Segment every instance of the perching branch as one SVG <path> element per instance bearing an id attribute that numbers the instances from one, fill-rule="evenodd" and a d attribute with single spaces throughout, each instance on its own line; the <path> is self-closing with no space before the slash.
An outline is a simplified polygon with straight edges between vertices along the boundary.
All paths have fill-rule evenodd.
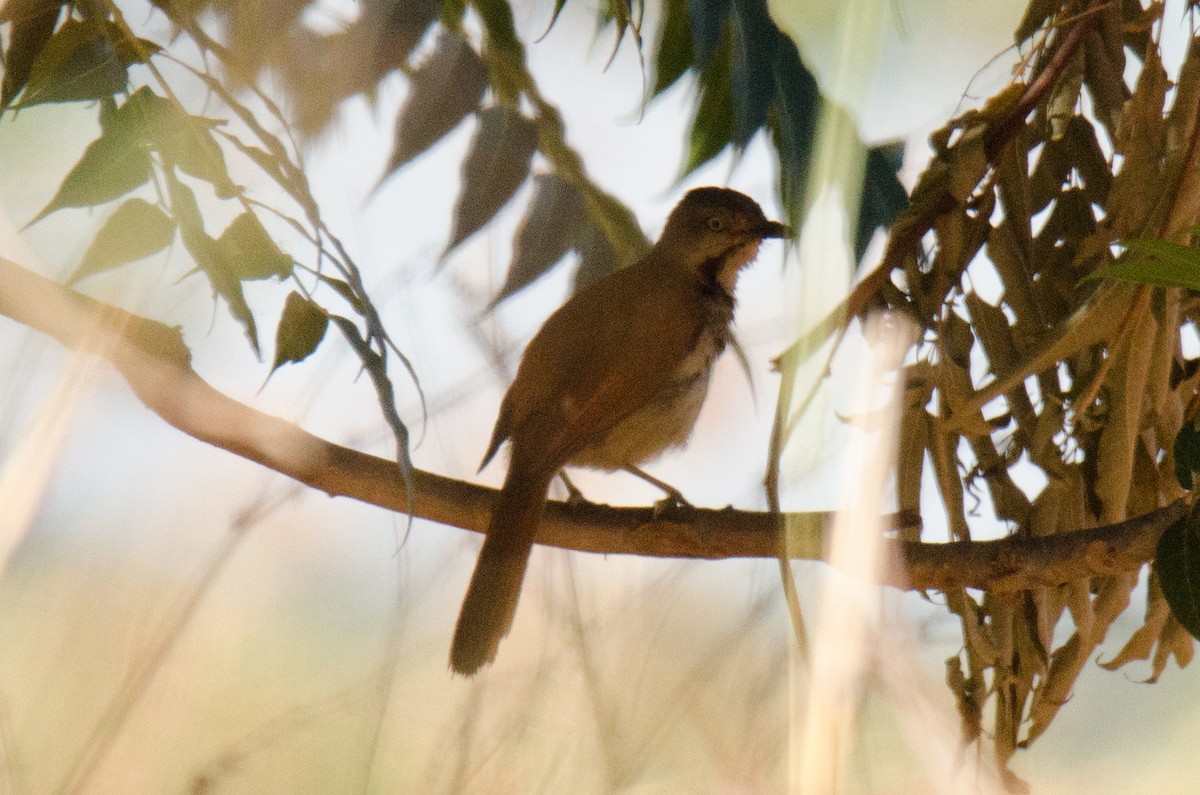
<path id="1" fill-rule="evenodd" d="M 260 464 L 332 496 L 346 496 L 397 512 L 410 509 L 397 463 L 327 442 L 294 425 L 235 401 L 211 387 L 191 369 L 189 353 L 178 330 L 88 298 L 0 257 L 0 313 L 51 336 L 68 348 L 93 353 L 109 360 L 148 408 L 186 434 Z M 1083 577 L 1135 570 L 1152 558 L 1161 532 L 1188 510 L 1184 499 L 1165 507 L 1118 524 L 1035 538 L 1015 536 L 986 542 L 925 543 L 884 540 L 904 566 L 886 576 L 886 584 L 913 589 L 989 588 L 992 592 L 1013 591 L 1037 585 L 1056 585 Z M 683 558 L 778 557 L 782 527 L 791 527 L 794 536 L 787 548 L 796 559 L 826 560 L 828 513 L 772 514 L 731 509 L 698 509 L 668 518 L 653 519 L 650 508 L 620 508 L 603 505 L 574 506 L 552 501 L 536 537 L 538 544 L 585 552 Z M 417 517 L 482 533 L 495 492 L 491 489 L 419 470 L 415 472 L 412 512 Z"/>

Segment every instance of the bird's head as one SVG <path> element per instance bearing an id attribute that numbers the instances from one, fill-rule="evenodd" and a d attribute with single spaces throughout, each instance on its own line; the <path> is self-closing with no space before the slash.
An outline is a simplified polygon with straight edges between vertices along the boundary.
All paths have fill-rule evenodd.
<path id="1" fill-rule="evenodd" d="M 763 239 L 791 237 L 793 231 L 784 224 L 767 219 L 760 206 L 751 198 L 735 190 L 717 187 L 704 187 L 690 190 L 671 212 L 657 247 L 659 255 L 698 273 L 706 280 L 714 281 L 731 294 L 739 271 L 753 260 Z"/>

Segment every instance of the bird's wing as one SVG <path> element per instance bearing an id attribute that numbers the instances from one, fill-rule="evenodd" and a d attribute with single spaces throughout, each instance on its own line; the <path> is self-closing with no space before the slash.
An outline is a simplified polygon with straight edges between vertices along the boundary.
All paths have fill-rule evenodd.
<path id="1" fill-rule="evenodd" d="M 513 437 L 523 436 L 545 465 L 558 468 L 578 452 L 607 434 L 618 422 L 645 405 L 677 376 L 678 370 L 695 347 L 702 330 L 703 313 L 699 297 L 670 273 L 635 266 L 606 279 L 574 297 L 550 318 L 529 345 L 505 403 L 506 420 Z"/>

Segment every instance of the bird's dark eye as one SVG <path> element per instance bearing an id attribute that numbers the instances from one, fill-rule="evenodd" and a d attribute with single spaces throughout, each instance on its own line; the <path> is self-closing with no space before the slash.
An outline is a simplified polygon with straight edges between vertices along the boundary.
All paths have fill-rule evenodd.
<path id="1" fill-rule="evenodd" d="M 709 217 L 707 221 L 708 228 L 713 231 L 720 231 L 725 226 L 719 217 Z"/>

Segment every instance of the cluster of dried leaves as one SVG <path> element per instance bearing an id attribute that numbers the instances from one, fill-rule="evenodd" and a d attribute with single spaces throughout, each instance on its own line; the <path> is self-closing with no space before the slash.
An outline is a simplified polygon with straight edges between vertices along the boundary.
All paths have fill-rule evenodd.
<path id="1" fill-rule="evenodd" d="M 955 539 L 971 539 L 969 519 L 986 502 L 1015 534 L 1035 537 L 1115 522 L 1153 511 L 1185 493 L 1176 477 L 1174 440 L 1197 409 L 1192 404 L 1200 382 L 1181 345 L 1200 308 L 1192 293 L 1117 280 L 1112 276 L 1143 277 L 1160 264 L 1154 255 L 1133 261 L 1140 241 L 1168 241 L 1187 246 L 1200 219 L 1200 38 L 1193 39 L 1176 76 L 1167 76 L 1160 52 L 1164 5 L 1133 2 L 1035 2 L 1016 33 L 1029 51 L 1015 82 L 980 109 L 957 118 L 932 137 L 937 154 L 912 194 L 912 205 L 897 218 L 883 263 L 858 298 L 909 315 L 924 331 L 908 375 L 898 476 L 899 508 L 918 513 L 926 467 L 933 472 Z M 947 680 L 958 700 L 967 737 L 981 735 L 985 701 L 995 698 L 993 734 L 1001 762 L 1045 731 L 1117 616 L 1127 608 L 1138 577 L 1135 571 L 1012 593 L 1002 581 L 980 594 L 963 590 L 945 593 L 948 607 L 960 617 L 965 641 L 962 653 L 948 661 Z M 1151 574 L 1145 624 L 1104 667 L 1113 668 L 1153 655 L 1153 680 L 1173 656 L 1184 667 L 1193 656 L 1193 639 L 1169 610 L 1156 576 Z M 1017 465 L 1038 467 L 1048 482 L 1033 500 L 1012 478 Z M 1064 641 L 1055 631 L 1066 616 L 1074 630 Z"/>

